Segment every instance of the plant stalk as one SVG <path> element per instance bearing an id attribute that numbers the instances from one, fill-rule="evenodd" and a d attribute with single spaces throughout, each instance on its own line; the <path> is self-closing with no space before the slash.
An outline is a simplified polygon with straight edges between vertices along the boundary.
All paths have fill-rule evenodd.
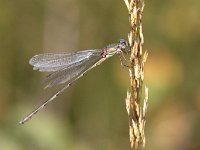
<path id="1" fill-rule="evenodd" d="M 144 39 L 142 29 L 142 18 L 144 7 L 144 0 L 124 0 L 125 3 L 128 9 L 130 26 L 130 31 L 128 35 L 128 40 L 130 45 L 131 51 L 130 61 L 131 67 L 129 68 L 130 80 L 130 84 L 131 88 L 130 91 L 127 91 L 126 104 L 127 114 L 128 112 L 129 129 L 130 145 L 132 150 L 137 150 L 144 149 L 145 147 L 145 133 L 144 133 L 146 121 L 146 115 L 148 104 L 148 89 L 149 88 L 145 87 L 144 92 L 144 100 L 142 100 L 142 92 L 144 77 L 144 67 L 148 54 L 146 50 L 143 54 L 143 49 Z"/>

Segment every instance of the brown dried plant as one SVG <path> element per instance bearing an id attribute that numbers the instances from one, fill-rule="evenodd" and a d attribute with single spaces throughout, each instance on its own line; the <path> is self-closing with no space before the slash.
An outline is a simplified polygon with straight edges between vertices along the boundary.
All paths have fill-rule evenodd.
<path id="1" fill-rule="evenodd" d="M 131 87 L 130 91 L 127 91 L 126 106 L 127 111 L 129 120 L 129 127 L 130 145 L 132 150 L 135 150 L 144 149 L 145 145 L 145 133 L 144 133 L 146 121 L 146 115 L 148 104 L 148 89 L 146 86 L 144 92 L 144 99 L 142 102 L 142 91 L 144 76 L 144 66 L 148 55 L 147 50 L 144 54 L 142 48 L 143 48 L 144 40 L 142 29 L 142 18 L 144 7 L 144 0 L 124 0 L 125 3 L 128 9 L 130 25 L 130 32 L 128 35 L 128 39 L 131 49 L 131 53 L 130 60 L 131 66 L 129 70 Z"/>

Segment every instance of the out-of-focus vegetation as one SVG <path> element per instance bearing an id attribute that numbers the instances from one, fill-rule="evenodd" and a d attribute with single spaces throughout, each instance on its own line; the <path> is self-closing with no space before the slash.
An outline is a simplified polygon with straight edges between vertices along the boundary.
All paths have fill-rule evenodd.
<path id="1" fill-rule="evenodd" d="M 0 5 L 0 150 L 56 150 L 63 150 L 67 149 L 82 150 L 120 150 L 129 149 L 128 120 L 125 105 L 126 90 L 129 86 L 129 77 L 127 69 L 120 66 L 119 58 L 115 56 L 96 68 L 92 70 L 79 80 L 29 122 L 24 125 L 17 125 L 20 119 L 56 91 L 58 87 L 44 90 L 41 82 L 44 74 L 34 71 L 28 63 L 29 58 L 38 53 L 81 50 L 93 48 L 101 48 L 110 43 L 117 42 L 120 37 L 127 37 L 129 26 L 127 10 L 123 0 L 43 0 L 19 0 L 15 1 L 1 0 Z M 147 1 L 143 17 L 143 29 L 145 41 L 145 49 L 148 49 L 149 55 L 145 69 L 145 83 L 149 88 L 149 108 L 147 116 L 146 137 L 147 141 L 146 150 L 183 150 L 200 149 L 200 71 L 199 67 L 200 61 L 200 4 L 200 0 L 165 1 L 157 0 Z"/>

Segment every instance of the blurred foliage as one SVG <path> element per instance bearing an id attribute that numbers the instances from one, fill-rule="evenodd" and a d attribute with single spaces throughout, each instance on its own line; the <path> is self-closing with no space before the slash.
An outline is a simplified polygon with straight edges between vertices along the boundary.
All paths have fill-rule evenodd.
<path id="1" fill-rule="evenodd" d="M 0 149 L 5 150 L 52 150 L 57 149 L 62 150 L 66 149 L 83 150 L 120 150 L 129 149 L 128 122 L 125 106 L 126 91 L 129 86 L 129 79 L 128 70 L 120 66 L 119 58 L 115 56 L 96 68 L 92 70 L 74 84 L 53 103 L 23 126 L 18 125 L 18 121 L 27 113 L 58 89 L 58 87 L 44 90 L 41 82 L 43 74 L 33 71 L 28 61 L 34 54 L 46 52 L 72 51 L 103 47 L 118 40 L 122 37 L 127 37 L 129 27 L 127 10 L 123 0 L 56 0 L 22 0 L 14 1 L 0 0 L 0 97 Z M 200 149 L 200 77 L 199 60 L 200 52 L 200 22 L 199 18 L 200 10 L 200 1 L 196 0 L 169 1 L 154 0 L 146 2 L 143 18 L 143 29 L 145 41 L 145 48 L 150 53 L 146 64 L 145 83 L 149 88 L 149 107 L 146 130 L 147 150 L 183 150 Z"/>

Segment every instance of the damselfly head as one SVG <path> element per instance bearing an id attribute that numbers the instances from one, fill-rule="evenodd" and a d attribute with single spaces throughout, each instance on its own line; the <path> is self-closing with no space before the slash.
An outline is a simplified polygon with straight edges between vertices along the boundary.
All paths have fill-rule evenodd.
<path id="1" fill-rule="evenodd" d="M 123 52 L 128 53 L 130 52 L 130 47 L 128 43 L 125 39 L 120 39 L 119 42 L 119 47 Z"/>

